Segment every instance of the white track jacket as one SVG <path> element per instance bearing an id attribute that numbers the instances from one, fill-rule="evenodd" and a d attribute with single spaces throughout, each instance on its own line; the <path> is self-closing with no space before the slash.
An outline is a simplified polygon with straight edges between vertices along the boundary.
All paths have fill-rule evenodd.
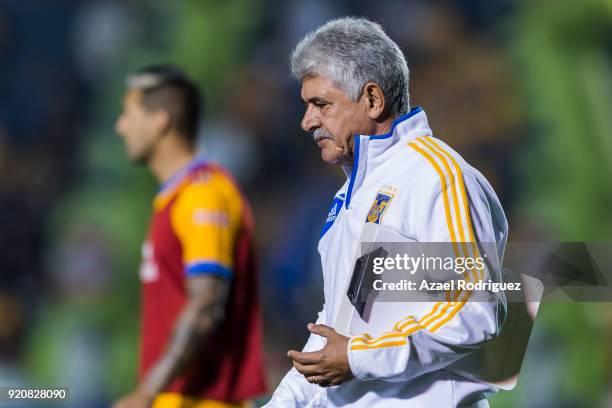
<path id="1" fill-rule="evenodd" d="M 372 136 L 355 135 L 355 157 L 353 166 L 345 168 L 348 179 L 335 196 L 318 245 L 324 277 L 324 304 L 316 323 L 333 327 L 341 298 L 346 295 L 346 284 L 353 270 L 354 255 L 358 249 L 361 231 L 365 222 L 377 222 L 406 237 L 422 242 L 484 242 L 495 243 L 497 262 L 501 263 L 509 229 L 503 210 L 492 188 L 483 176 L 443 142 L 433 137 L 424 110 L 416 108 L 409 113 L 397 119 L 388 134 Z M 326 388 L 311 384 L 293 368 L 284 376 L 267 407 L 352 407 L 383 408 L 488 406 L 484 393 L 496 392 L 495 388 L 456 373 L 448 367 L 495 337 L 499 332 L 505 318 L 506 306 L 503 298 L 486 302 L 468 302 L 469 293 L 465 292 L 457 302 L 405 303 L 405 320 L 389 322 L 389 332 L 377 338 L 366 335 L 352 336 L 348 346 L 349 363 L 355 379 L 340 385 Z M 312 333 L 303 351 L 315 351 L 324 347 L 325 339 Z"/>

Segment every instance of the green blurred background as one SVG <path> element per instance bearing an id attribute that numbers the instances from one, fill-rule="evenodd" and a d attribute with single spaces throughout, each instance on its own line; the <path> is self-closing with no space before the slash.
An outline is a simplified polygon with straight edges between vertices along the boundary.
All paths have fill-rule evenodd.
<path id="1" fill-rule="evenodd" d="M 510 240 L 611 241 L 612 221 L 612 1 L 608 0 L 307 1 L 281 0 L 81 1 L 1 0 L 0 11 L 0 385 L 70 385 L 72 396 L 69 406 L 103 407 L 133 386 L 136 378 L 139 302 L 138 264 L 156 184 L 149 172 L 128 163 L 113 128 L 120 106 L 125 74 L 147 63 L 172 62 L 182 67 L 199 82 L 206 96 L 206 118 L 200 134 L 200 150 L 233 171 L 252 203 L 256 217 L 264 310 L 266 363 L 271 391 L 291 364 L 284 352 L 302 345 L 307 336 L 305 325 L 320 307 L 323 286 L 315 246 L 332 194 L 342 184 L 342 173 L 320 162 L 318 151 L 298 127 L 303 108 L 299 98 L 299 85 L 289 77 L 287 62 L 292 47 L 308 31 L 334 17 L 360 14 L 380 22 L 406 55 L 411 72 L 411 104 L 425 107 L 436 136 L 446 141 L 484 173 L 499 194 L 511 225 Z M 556 302 L 542 305 L 516 390 L 492 397 L 492 407 L 600 407 L 612 405 L 612 312 L 608 303 Z"/>

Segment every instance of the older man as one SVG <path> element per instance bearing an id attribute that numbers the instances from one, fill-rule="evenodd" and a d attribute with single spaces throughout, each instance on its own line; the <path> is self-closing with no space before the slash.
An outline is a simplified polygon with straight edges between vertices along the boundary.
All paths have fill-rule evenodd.
<path id="1" fill-rule="evenodd" d="M 486 394 L 495 391 L 493 387 L 457 373 L 450 366 L 498 334 L 505 315 L 505 302 L 498 299 L 485 302 L 467 302 L 471 293 L 465 292 L 447 302 L 438 302 L 427 310 L 422 304 L 404 303 L 404 320 L 388 322 L 390 332 L 377 338 L 367 335 L 344 337 L 333 328 L 350 277 L 363 226 L 367 223 L 378 224 L 403 236 L 422 242 L 489 243 L 494 243 L 496 261 L 501 262 L 507 236 L 507 222 L 497 197 L 483 176 L 443 142 L 433 137 L 422 108 L 410 109 L 408 89 L 409 71 L 402 52 L 377 24 L 364 19 L 342 18 L 328 23 L 309 34 L 296 46 L 291 58 L 292 73 L 302 84 L 301 96 L 307 109 L 301 124 L 321 150 L 322 160 L 343 167 L 348 179 L 335 195 L 318 246 L 323 268 L 325 302 L 316 323 L 307 325 L 311 335 L 302 352 L 288 351 L 294 366 L 279 385 L 268 406 L 273 407 L 432 407 L 487 406 Z"/>

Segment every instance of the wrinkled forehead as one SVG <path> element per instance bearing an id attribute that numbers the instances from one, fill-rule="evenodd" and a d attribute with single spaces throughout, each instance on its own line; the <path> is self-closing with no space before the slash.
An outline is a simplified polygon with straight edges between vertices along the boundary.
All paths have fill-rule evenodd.
<path id="1" fill-rule="evenodd" d="M 301 83 L 301 96 L 304 101 L 308 101 L 314 98 L 321 98 L 331 100 L 344 97 L 346 98 L 345 92 L 336 87 L 335 84 L 324 76 L 316 75 L 318 76 L 307 76 L 302 78 Z"/>

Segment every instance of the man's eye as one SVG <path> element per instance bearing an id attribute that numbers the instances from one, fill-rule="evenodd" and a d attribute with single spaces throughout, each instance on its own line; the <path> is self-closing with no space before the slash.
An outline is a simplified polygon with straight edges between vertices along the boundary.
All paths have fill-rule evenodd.
<path id="1" fill-rule="evenodd" d="M 327 103 L 319 102 L 313 102 L 313 103 L 315 106 L 320 108 L 323 107 L 327 105 Z"/>

